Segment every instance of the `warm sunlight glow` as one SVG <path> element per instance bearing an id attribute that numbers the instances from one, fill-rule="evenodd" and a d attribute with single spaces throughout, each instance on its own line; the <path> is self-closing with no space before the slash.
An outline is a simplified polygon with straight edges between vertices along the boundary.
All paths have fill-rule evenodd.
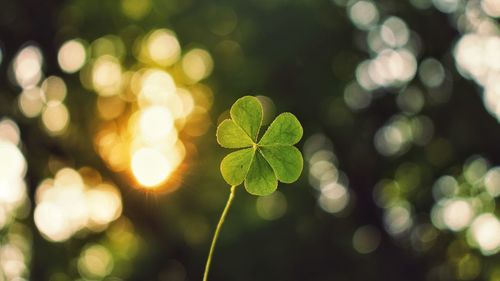
<path id="1" fill-rule="evenodd" d="M 34 217 L 35 223 L 39 230 L 48 238 L 53 241 L 61 241 L 66 240 L 70 237 L 72 233 L 70 228 L 65 225 L 66 220 L 64 216 L 60 211 L 54 204 L 48 203 L 40 203 L 35 210 Z"/>
<path id="2" fill-rule="evenodd" d="M 212 73 L 213 63 L 211 56 L 207 51 L 200 49 L 193 49 L 184 55 L 182 62 L 182 68 L 187 77 L 193 82 L 197 82 L 205 78 Z"/>
<path id="3" fill-rule="evenodd" d="M 141 112 L 139 119 L 140 132 L 143 138 L 149 143 L 153 143 L 161 141 L 167 137 L 171 132 L 174 128 L 174 121 L 170 113 L 166 108 L 159 106 L 154 106 L 148 108 Z"/>
<path id="4" fill-rule="evenodd" d="M 98 58 L 95 62 L 93 66 L 92 73 L 92 83 L 95 90 L 99 95 L 105 96 L 109 96 L 117 94 L 120 88 L 122 81 L 122 70 L 119 61 L 115 58 L 109 55 L 105 55 Z"/>
<path id="5" fill-rule="evenodd" d="M 156 187 L 168 183 L 169 188 L 179 181 L 178 173 L 173 181 L 169 180 L 184 160 L 186 156 L 186 147 L 192 148 L 192 143 L 187 144 L 181 137 L 198 137 L 206 133 L 210 126 L 209 110 L 213 102 L 213 93 L 208 86 L 196 83 L 211 73 L 213 66 L 211 55 L 203 49 L 191 49 L 181 58 L 181 49 L 180 44 L 174 32 L 167 29 L 156 29 L 139 38 L 135 43 L 133 55 L 141 62 L 130 67 L 123 63 L 126 48 L 119 37 L 107 36 L 96 39 L 91 45 L 90 62 L 80 74 L 81 81 L 89 88 L 93 88 L 98 95 L 96 107 L 101 123 L 94 138 L 94 146 L 111 170 L 133 176 L 138 187 Z"/>
<path id="6" fill-rule="evenodd" d="M 125 111 L 126 107 L 126 102 L 119 96 L 113 96 L 107 97 L 99 96 L 97 99 L 97 109 L 99 113 L 100 117 L 106 120 L 110 120 L 118 117 Z"/>
<path id="7" fill-rule="evenodd" d="M 154 62 L 162 66 L 168 66 L 174 63 L 179 59 L 180 55 L 180 46 L 178 41 L 175 35 L 172 31 L 164 29 L 160 29 L 153 32 L 149 37 L 147 41 L 147 48 L 149 56 Z"/>
<path id="8" fill-rule="evenodd" d="M 161 152 L 151 148 L 142 148 L 133 154 L 131 163 L 132 171 L 134 175 L 140 184 L 149 187 L 154 187 L 159 185 L 164 182 L 173 171 L 174 167 L 173 167 L 171 162 Z"/>
<path id="9" fill-rule="evenodd" d="M 113 185 L 107 184 L 101 184 L 96 187 L 87 191 L 86 196 L 87 203 L 89 206 L 89 218 L 91 223 L 99 226 L 104 225 L 116 219 L 120 216 L 122 208 L 121 201 L 121 197 L 119 193 Z"/>
<path id="10" fill-rule="evenodd" d="M 63 168 L 57 172 L 54 179 L 47 179 L 42 182 L 37 189 L 36 194 L 36 205 L 34 213 L 35 224 L 44 237 L 51 241 L 61 242 L 68 239 L 78 232 L 86 228 L 95 231 L 101 231 L 105 229 L 109 223 L 118 218 L 121 214 L 122 206 L 120 193 L 114 185 L 110 184 L 98 183 L 97 186 L 89 186 L 88 175 L 82 175 L 76 170 L 69 168 Z"/>
<path id="11" fill-rule="evenodd" d="M 166 72 L 157 69 L 148 71 L 143 75 L 142 80 L 142 87 L 139 96 L 139 104 L 142 106 L 155 105 L 159 105 L 168 106 L 170 101 L 176 92 L 176 84 L 173 79 L 171 75 Z"/>

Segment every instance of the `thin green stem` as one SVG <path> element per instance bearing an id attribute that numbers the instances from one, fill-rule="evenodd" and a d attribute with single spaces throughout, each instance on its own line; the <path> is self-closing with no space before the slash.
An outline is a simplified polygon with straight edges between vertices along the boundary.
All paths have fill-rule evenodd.
<path id="1" fill-rule="evenodd" d="M 230 193 L 225 207 L 222 213 L 220 218 L 216 229 L 212 240 L 211 245 L 206 263 L 203 281 L 207 281 L 209 271 L 212 258 L 216 243 L 222 226 L 225 220 L 225 218 L 232 203 L 234 197 L 235 191 L 236 186 L 231 186 Z"/>

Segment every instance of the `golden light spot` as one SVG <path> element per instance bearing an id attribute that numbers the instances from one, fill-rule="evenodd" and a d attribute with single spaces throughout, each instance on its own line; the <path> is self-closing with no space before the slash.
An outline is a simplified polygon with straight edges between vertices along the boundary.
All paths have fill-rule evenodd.
<path id="1" fill-rule="evenodd" d="M 18 101 L 18 105 L 21 111 L 26 117 L 31 118 L 38 116 L 41 112 L 43 108 L 43 93 L 39 87 L 35 87 L 28 89 L 24 90 L 20 95 Z"/>
<path id="2" fill-rule="evenodd" d="M 73 185 L 77 187 L 80 187 L 80 189 L 83 189 L 83 180 L 79 173 L 75 170 L 71 168 L 62 168 L 62 169 L 58 171 L 54 179 L 54 184 L 58 186 L 62 186 Z"/>
<path id="3" fill-rule="evenodd" d="M 121 214 L 122 206 L 120 193 L 114 185 L 100 183 L 96 186 L 88 186 L 78 171 L 70 168 L 63 168 L 56 173 L 54 180 L 48 179 L 41 182 L 36 191 L 35 197 L 37 205 L 35 209 L 34 217 L 36 226 L 44 237 L 49 240 L 58 242 L 66 240 L 82 229 L 86 228 L 96 231 L 101 231 L 105 229 L 110 222 L 118 218 Z M 100 175 L 94 173 L 92 177 L 100 179 Z"/>
<path id="4" fill-rule="evenodd" d="M 203 84 L 194 84 L 196 85 L 192 85 L 189 89 L 196 105 L 206 110 L 208 110 L 212 107 L 214 98 L 214 95 L 211 89 L 207 86 Z"/>
<path id="5" fill-rule="evenodd" d="M 109 96 L 117 94 L 120 89 L 122 81 L 122 71 L 121 66 L 118 60 L 114 57 L 107 55 L 105 55 L 98 58 L 95 62 L 93 66 L 92 73 L 92 83 L 95 90 L 99 95 L 105 96 Z"/>
<path id="6" fill-rule="evenodd" d="M 35 210 L 34 215 L 34 220 L 37 227 L 44 235 L 47 238 L 53 241 L 63 241 L 68 239 L 72 234 L 69 228 L 65 227 L 65 220 L 59 209 L 53 204 L 44 202 L 38 205 Z"/>
<path id="7" fill-rule="evenodd" d="M 158 142 L 166 138 L 171 132 L 174 128 L 173 118 L 170 113 L 166 108 L 159 106 L 154 106 L 146 109 L 141 112 L 139 119 L 139 130 L 141 135 L 147 142 L 152 143 Z"/>
<path id="8" fill-rule="evenodd" d="M 198 106 L 196 106 L 190 116 L 189 123 L 187 124 L 189 125 L 184 128 L 183 132 L 190 136 L 197 137 L 201 136 L 207 132 L 211 125 L 207 110 Z"/>
<path id="9" fill-rule="evenodd" d="M 89 167 L 83 167 L 79 169 L 78 168 L 78 172 L 82 178 L 85 184 L 89 186 L 96 186 L 102 183 L 102 178 L 100 174 L 96 169 Z"/>
<path id="10" fill-rule="evenodd" d="M 51 76 L 46 79 L 43 82 L 41 86 L 44 96 L 46 102 L 53 101 L 57 101 L 61 102 L 65 99 L 67 92 L 67 88 L 65 82 L 59 77 L 55 76 Z"/>
<path id="11" fill-rule="evenodd" d="M 77 39 L 73 39 L 68 41 L 63 44 L 59 50 L 58 55 L 58 61 L 59 65 L 64 72 L 69 73 L 74 73 L 82 68 L 86 60 L 87 56 L 85 47 L 81 40 Z"/>
<path id="12" fill-rule="evenodd" d="M 109 153 L 108 159 L 110 167 L 115 171 L 122 171 L 126 169 L 128 164 L 129 158 L 128 151 L 128 146 L 126 142 L 122 141 L 119 142 L 111 146 Z"/>
<path id="13" fill-rule="evenodd" d="M 179 59 L 180 55 L 180 46 L 178 41 L 175 35 L 172 31 L 165 29 L 161 29 L 153 32 L 148 38 L 146 43 L 146 47 L 150 58 L 156 63 L 162 66 L 168 66 L 173 64 Z"/>
<path id="14" fill-rule="evenodd" d="M 182 62 L 182 69 L 189 80 L 194 83 L 199 81 L 205 78 L 211 74 L 213 67 L 213 61 L 210 55 L 207 51 L 200 49 L 193 49 L 184 55 Z"/>
<path id="15" fill-rule="evenodd" d="M 177 90 L 177 94 L 179 97 L 182 103 L 182 117 L 187 117 L 193 111 L 195 106 L 195 102 L 190 91 L 184 88 L 178 88 Z"/>
<path id="16" fill-rule="evenodd" d="M 129 162 L 129 144 L 124 140 L 116 132 L 117 129 L 113 126 L 105 126 L 107 127 L 102 129 L 97 135 L 95 141 L 96 148 L 101 156 L 106 162 L 111 169 L 115 171 L 122 171 L 126 169 Z"/>
<path id="17" fill-rule="evenodd" d="M 96 224 L 99 226 L 105 225 L 112 221 L 116 219 L 121 215 L 122 207 L 121 201 L 121 197 L 119 193 L 113 185 L 107 184 L 101 184 L 95 188 L 89 190 L 86 194 L 86 199 L 88 203 L 89 209 L 89 218 L 92 224 Z"/>
<path id="18" fill-rule="evenodd" d="M 94 139 L 95 148 L 113 171 L 127 172 L 134 177 L 140 187 L 168 187 L 171 192 L 171 183 L 178 182 L 173 174 L 184 159 L 186 152 L 183 142 L 179 139 L 179 135 L 190 136 L 198 136 L 204 134 L 210 127 L 209 109 L 212 105 L 213 95 L 209 87 L 195 83 L 210 74 L 214 64 L 208 52 L 200 49 L 194 49 L 187 53 L 179 63 L 181 48 L 175 34 L 167 29 L 158 29 L 136 40 L 133 53 L 141 63 L 124 72 L 120 63 L 123 56 L 114 50 L 124 44 L 107 37 L 96 40 L 91 47 L 93 57 L 99 58 L 80 72 L 82 82 L 87 88 L 95 90 L 99 95 L 97 102 L 97 109 L 101 117 L 109 122 L 102 126 Z M 150 4 L 134 0 L 122 0 L 122 8 L 132 13 L 131 7 Z M 176 66 L 166 70 L 173 64 Z"/>
<path id="19" fill-rule="evenodd" d="M 173 79 L 170 74 L 161 70 L 155 69 L 146 72 L 143 76 L 142 81 L 142 85 L 141 90 L 139 96 L 139 104 L 143 107 L 150 105 L 162 105 L 167 106 L 170 99 L 176 92 L 176 85 Z"/>
<path id="20" fill-rule="evenodd" d="M 43 110 L 42 117 L 43 124 L 49 133 L 53 135 L 59 135 L 63 133 L 68 126 L 70 117 L 69 112 L 65 105 L 59 102 L 49 103 L 45 109 Z"/>
<path id="21" fill-rule="evenodd" d="M 175 168 L 166 156 L 159 151 L 152 148 L 142 148 L 137 151 L 133 153 L 131 164 L 133 174 L 137 180 L 140 184 L 146 187 L 154 187 L 159 185 L 165 181 Z"/>
<path id="22" fill-rule="evenodd" d="M 116 118 L 121 115 L 124 111 L 126 107 L 126 104 L 124 100 L 119 96 L 115 96 L 107 97 L 99 96 L 97 100 L 97 107 L 99 114 L 102 118 L 106 120 L 110 120 Z"/>

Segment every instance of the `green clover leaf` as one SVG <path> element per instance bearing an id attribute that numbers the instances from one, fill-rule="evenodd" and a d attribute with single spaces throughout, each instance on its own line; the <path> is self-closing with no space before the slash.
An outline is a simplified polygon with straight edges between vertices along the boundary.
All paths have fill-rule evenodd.
<path id="1" fill-rule="evenodd" d="M 263 116 L 263 107 L 257 98 L 250 96 L 246 96 L 237 100 L 231 108 L 230 113 L 231 119 L 224 120 L 217 128 L 217 141 L 224 148 L 240 148 L 240 150 L 228 154 L 221 162 L 221 172 L 224 179 L 228 184 L 235 186 L 244 182 L 244 186 L 249 193 L 262 196 L 272 194 L 276 189 L 279 181 L 285 183 L 292 183 L 298 179 L 303 169 L 303 159 L 300 151 L 294 145 L 299 142 L 303 134 L 302 125 L 292 113 L 283 113 L 275 118 L 259 141 L 258 138 Z"/>

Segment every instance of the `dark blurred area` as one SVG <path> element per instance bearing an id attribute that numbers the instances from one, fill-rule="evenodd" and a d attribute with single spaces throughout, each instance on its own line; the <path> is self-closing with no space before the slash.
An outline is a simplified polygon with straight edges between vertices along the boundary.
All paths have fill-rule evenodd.
<path id="1" fill-rule="evenodd" d="M 304 126 L 304 138 L 298 145 L 304 155 L 304 171 L 298 183 L 280 185 L 276 193 L 263 197 L 252 196 L 239 188 L 217 245 L 209 280 L 419 280 L 477 280 L 500 281 L 500 223 L 496 200 L 500 193 L 500 2 L 496 0 L 259 0 L 239 1 L 217 0 L 120 0 L 16 1 L 0 0 L 0 281 L 7 280 L 148 280 L 171 281 L 201 280 L 211 238 L 230 189 L 219 173 L 220 160 L 229 152 L 215 143 L 215 126 L 229 116 L 228 109 L 235 100 L 244 95 L 256 95 L 264 106 L 264 123 L 283 111 L 293 112 Z"/>

